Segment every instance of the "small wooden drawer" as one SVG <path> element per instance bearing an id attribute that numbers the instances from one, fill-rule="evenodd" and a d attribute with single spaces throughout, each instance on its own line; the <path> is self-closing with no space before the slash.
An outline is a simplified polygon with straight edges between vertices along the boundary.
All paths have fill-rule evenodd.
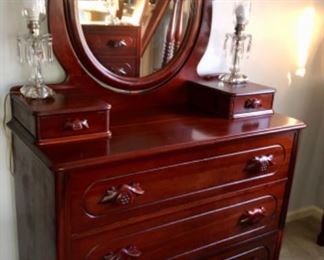
<path id="1" fill-rule="evenodd" d="M 96 175 L 95 171 L 88 170 L 89 180 L 81 173 L 72 175 L 70 188 L 71 196 L 71 215 L 72 231 L 77 232 L 96 226 L 104 225 L 108 226 L 124 223 L 131 223 L 140 219 L 153 217 L 157 214 L 162 215 L 167 213 L 161 208 L 178 210 L 175 205 L 184 205 L 199 198 L 207 197 L 211 195 L 222 194 L 226 191 L 235 191 L 238 186 L 247 187 L 285 178 L 288 170 L 288 162 L 290 158 L 290 151 L 293 139 L 287 138 L 285 146 L 277 144 L 246 150 L 241 150 L 237 146 L 237 151 L 223 155 L 204 158 L 203 160 L 195 160 L 173 165 L 169 165 L 155 169 L 129 173 L 119 176 L 113 175 L 114 167 L 103 167 L 102 172 L 106 169 L 106 178 L 93 180 Z"/>
<path id="2" fill-rule="evenodd" d="M 108 116 L 107 111 L 97 111 L 95 112 L 88 112 L 65 114 L 53 116 L 43 116 L 39 118 L 38 126 L 39 132 L 39 137 L 42 142 L 46 142 L 46 140 L 74 136 L 99 133 L 109 133 Z"/>
<path id="3" fill-rule="evenodd" d="M 258 94 L 256 95 L 251 95 L 235 97 L 234 100 L 233 114 L 237 117 L 245 117 L 246 114 L 251 115 L 253 112 L 256 116 L 264 111 L 268 111 L 272 109 L 273 98 L 273 94 Z"/>
<path id="4" fill-rule="evenodd" d="M 97 56 L 96 58 L 108 69 L 112 72 L 121 76 L 126 76 L 135 77 L 139 76 L 139 61 L 137 57 L 117 57 L 119 58 L 113 57 L 114 58 L 103 56 Z"/>
<path id="5" fill-rule="evenodd" d="M 115 56 L 138 56 L 140 49 L 140 27 L 132 26 L 111 26 L 89 25 L 83 25 L 83 31 L 88 45 L 92 52 L 97 56 L 104 56 L 108 57 Z"/>
<path id="6" fill-rule="evenodd" d="M 57 91 L 53 99 L 43 100 L 30 100 L 26 99 L 20 95 L 12 94 L 13 117 L 31 133 L 35 139 L 35 142 L 40 145 L 83 140 L 106 137 L 110 137 L 111 134 L 109 129 L 110 111 L 111 106 L 105 102 L 94 97 L 89 98 L 89 96 L 81 93 L 71 95 L 69 90 Z"/>
<path id="7" fill-rule="evenodd" d="M 273 186 L 268 185 L 261 189 L 242 193 L 237 192 L 237 196 L 221 201 L 214 201 L 210 203 L 198 206 L 188 211 L 182 211 L 183 216 L 175 221 L 171 221 L 163 225 L 151 227 L 144 226 L 148 223 L 141 223 L 135 226 L 131 226 L 126 229 L 103 232 L 95 235 L 84 237 L 76 237 L 72 242 L 71 256 L 75 259 L 114 259 L 120 257 L 130 257 L 144 259 L 157 259 L 176 258 L 187 252 L 212 243 L 217 244 L 220 249 L 227 243 L 234 243 L 251 238 L 269 231 L 278 229 L 279 215 L 281 209 L 285 185 L 285 181 L 281 183 Z M 263 254 L 262 250 L 259 254 Z"/>
<path id="8" fill-rule="evenodd" d="M 248 82 L 244 85 L 238 86 L 225 84 L 214 78 L 202 79 L 194 82 L 190 82 L 188 86 L 188 100 L 190 104 L 203 111 L 227 118 L 233 119 L 238 118 L 273 114 L 272 105 L 273 107 L 274 89 Z"/>

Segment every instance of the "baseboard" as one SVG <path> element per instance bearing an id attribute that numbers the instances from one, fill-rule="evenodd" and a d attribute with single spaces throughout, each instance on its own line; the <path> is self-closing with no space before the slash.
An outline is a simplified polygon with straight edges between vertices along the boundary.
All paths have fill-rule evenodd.
<path id="1" fill-rule="evenodd" d="M 286 222 L 291 222 L 300 219 L 312 216 L 313 217 L 320 220 L 322 219 L 324 212 L 322 209 L 316 206 L 312 205 L 307 207 L 295 210 L 288 212 L 286 220 Z"/>

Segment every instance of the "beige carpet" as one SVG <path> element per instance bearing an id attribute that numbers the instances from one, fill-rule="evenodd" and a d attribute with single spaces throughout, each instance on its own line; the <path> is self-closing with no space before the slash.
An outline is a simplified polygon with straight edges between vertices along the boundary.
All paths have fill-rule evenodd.
<path id="1" fill-rule="evenodd" d="M 303 219 L 294 221 L 287 224 L 286 227 L 281 251 L 280 260 L 324 260 L 324 247 L 319 247 L 316 243 L 317 236 L 320 230 L 320 220 L 318 220 L 313 217 L 308 217 Z"/>

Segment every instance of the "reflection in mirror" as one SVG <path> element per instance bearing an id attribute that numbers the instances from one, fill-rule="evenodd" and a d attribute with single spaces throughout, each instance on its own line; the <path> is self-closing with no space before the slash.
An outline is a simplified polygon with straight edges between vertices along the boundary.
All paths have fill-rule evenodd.
<path id="1" fill-rule="evenodd" d="M 149 75 L 161 69 L 169 63 L 176 55 L 181 48 L 185 34 L 190 32 L 187 30 L 194 7 L 194 0 L 77 0 L 78 5 L 79 21 L 82 27 L 85 39 L 92 53 L 101 64 L 113 73 L 123 76 L 132 77 L 141 77 Z"/>

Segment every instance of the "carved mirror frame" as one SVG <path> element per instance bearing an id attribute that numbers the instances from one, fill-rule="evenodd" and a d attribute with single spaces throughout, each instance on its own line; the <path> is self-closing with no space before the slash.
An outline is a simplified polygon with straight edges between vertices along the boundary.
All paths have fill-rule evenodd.
<path id="1" fill-rule="evenodd" d="M 180 72 L 189 61 L 191 56 L 197 52 L 196 48 L 199 48 L 198 57 L 201 57 L 206 47 L 210 29 L 211 4 L 211 0 L 194 0 L 195 12 L 194 19 L 190 19 L 189 29 L 190 33 L 186 33 L 185 39 L 183 41 L 186 45 L 182 49 L 164 68 L 150 75 L 141 78 L 119 76 L 111 72 L 100 64 L 95 58 L 92 53 L 89 54 L 90 49 L 84 48 L 85 44 L 85 39 L 80 36 L 80 32 L 81 26 L 77 26 L 74 15 L 76 13 L 70 11 L 71 5 L 69 2 L 77 0 L 49 0 L 49 23 L 50 31 L 53 36 L 53 45 L 56 56 L 67 73 L 67 78 L 66 83 L 71 83 L 75 82 L 76 78 L 85 77 L 85 74 L 98 84 L 107 88 L 115 92 L 130 94 L 140 93 L 160 87 L 179 75 Z M 204 35 L 204 39 L 200 40 L 202 34 Z M 207 40 L 206 37 L 206 28 L 207 30 Z"/>

